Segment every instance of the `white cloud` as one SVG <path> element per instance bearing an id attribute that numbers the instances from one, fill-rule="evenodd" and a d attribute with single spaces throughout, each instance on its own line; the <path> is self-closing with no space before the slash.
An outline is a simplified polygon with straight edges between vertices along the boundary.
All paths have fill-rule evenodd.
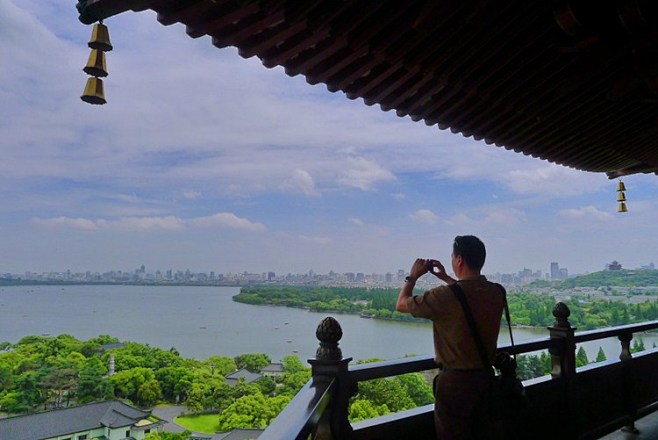
<path id="1" fill-rule="evenodd" d="M 266 227 L 261 223 L 253 222 L 245 218 L 239 217 L 232 213 L 222 212 L 224 213 L 217 213 L 213 215 L 204 217 L 200 217 L 189 221 L 190 224 L 201 227 L 212 227 L 221 226 L 255 232 L 265 231 Z"/>
<path id="2" fill-rule="evenodd" d="M 349 223 L 353 225 L 360 226 L 364 225 L 364 224 L 363 220 L 354 217 L 350 217 L 348 220 Z"/>
<path id="3" fill-rule="evenodd" d="M 161 230 L 181 230 L 185 228 L 185 222 L 177 217 L 170 216 L 164 217 L 126 217 L 115 220 L 110 220 L 102 219 L 94 220 L 79 218 L 59 217 L 47 219 L 37 218 L 32 219 L 32 223 L 41 227 L 51 227 L 84 230 L 97 230 L 132 231 Z"/>
<path id="4" fill-rule="evenodd" d="M 62 227 L 81 230 L 87 230 L 89 231 L 98 229 L 98 223 L 92 220 L 80 218 L 72 218 L 59 216 L 55 218 L 47 219 L 36 217 L 32 219 L 32 223 L 40 227 L 53 228 Z"/>
<path id="5" fill-rule="evenodd" d="M 191 190 L 187 190 L 183 192 L 183 196 L 185 199 L 194 200 L 202 198 L 202 194 L 200 192 Z"/>
<path id="6" fill-rule="evenodd" d="M 316 196 L 320 195 L 319 191 L 316 189 L 314 180 L 310 173 L 302 169 L 295 169 L 292 174 L 292 177 L 285 182 L 282 186 L 283 189 L 290 189 L 295 192 L 300 192 L 309 196 Z"/>
<path id="7" fill-rule="evenodd" d="M 366 191 L 371 190 L 376 183 L 383 181 L 395 180 L 395 176 L 389 171 L 383 168 L 375 162 L 362 157 L 349 157 L 347 160 L 347 169 L 339 173 L 338 181 L 342 184 L 350 187 L 354 187 Z"/>
<path id="8" fill-rule="evenodd" d="M 500 227 L 515 226 L 526 220 L 526 214 L 522 211 L 517 209 L 506 207 L 496 207 L 494 208 L 489 208 L 483 221 L 484 225 L 492 225 Z"/>
<path id="9" fill-rule="evenodd" d="M 514 169 L 504 174 L 503 179 L 505 184 L 513 191 L 520 194 L 536 193 L 548 198 L 558 198 L 596 192 L 610 183 L 604 175 L 587 173 L 564 167 L 552 165 L 545 165 L 537 160 L 537 164 L 527 169 Z"/>
<path id="10" fill-rule="evenodd" d="M 409 216 L 416 221 L 423 223 L 431 224 L 435 224 L 440 218 L 430 210 L 426 209 L 420 209 Z"/>
<path id="11" fill-rule="evenodd" d="M 332 241 L 332 239 L 327 237 L 315 236 L 299 235 L 299 239 L 303 241 L 308 243 L 325 245 L 326 244 L 330 244 Z"/>
<path id="12" fill-rule="evenodd" d="M 452 225 L 467 226 L 471 226 L 477 223 L 473 219 L 464 213 L 460 212 L 453 215 L 447 220 L 447 223 Z"/>
<path id="13" fill-rule="evenodd" d="M 587 219 L 592 220 L 604 222 L 610 221 L 616 219 L 613 215 L 607 212 L 602 211 L 595 207 L 590 205 L 578 208 L 574 208 L 562 210 L 558 212 L 558 216 L 565 218 L 579 220 Z"/>
<path id="14" fill-rule="evenodd" d="M 263 224 L 249 221 L 248 219 L 241 218 L 231 213 L 218 213 L 213 215 L 185 220 L 175 216 L 149 217 L 125 217 L 114 220 L 102 219 L 93 220 L 81 218 L 58 217 L 47 219 L 36 217 L 31 220 L 33 224 L 40 227 L 55 228 L 62 228 L 82 230 L 143 231 L 156 230 L 181 231 L 191 227 L 206 228 L 225 227 L 255 232 L 259 232 L 266 229 Z"/>
<path id="15" fill-rule="evenodd" d="M 0 224 L 6 243 L 0 250 L 0 263 L 8 270 L 47 270 L 54 262 L 78 264 L 82 269 L 94 259 L 98 270 L 113 265 L 112 255 L 139 257 L 136 263 L 177 258 L 181 265 L 200 269 L 221 260 L 225 270 L 252 270 L 244 264 L 278 265 L 278 271 L 336 268 L 367 271 L 390 270 L 408 266 L 408 256 L 458 234 L 473 232 L 500 244 L 499 269 L 513 271 L 520 265 L 578 257 L 571 265 L 598 268 L 607 260 L 655 259 L 655 246 L 630 246 L 654 234 L 657 180 L 654 175 L 625 177 L 630 213 L 616 216 L 616 184 L 601 174 L 582 173 L 436 129 L 348 99 L 342 93 L 328 94 L 325 85 L 309 86 L 302 76 L 288 77 L 281 68 L 265 69 L 256 57 L 244 60 L 233 47 L 219 50 L 207 39 L 189 39 L 182 26 L 161 27 L 153 11 L 119 14 L 109 22 L 115 50 L 108 54 L 109 77 L 105 80 L 107 106 L 90 106 L 79 100 L 87 76 L 81 71 L 88 56 L 89 27 L 79 24 L 75 9 L 60 0 L 0 0 L 0 138 L 2 145 L 0 183 L 5 205 Z M 423 237 L 406 225 L 417 206 L 412 218 L 427 225 L 441 224 L 442 228 L 428 227 Z M 603 241 L 599 238 L 624 225 L 624 235 Z M 86 230 L 85 240 L 69 239 Z M 221 231 L 221 243 L 208 238 Z M 540 240 L 556 236 L 550 247 Z"/>

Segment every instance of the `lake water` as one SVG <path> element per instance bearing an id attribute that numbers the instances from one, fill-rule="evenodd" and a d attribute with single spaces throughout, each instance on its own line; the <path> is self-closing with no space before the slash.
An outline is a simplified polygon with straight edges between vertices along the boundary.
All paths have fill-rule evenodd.
<path id="1" fill-rule="evenodd" d="M 315 334 L 316 327 L 325 316 L 332 316 L 338 320 L 343 330 L 343 337 L 339 344 L 344 356 L 352 357 L 356 360 L 373 358 L 392 359 L 414 354 L 423 355 L 432 354 L 431 326 L 427 324 L 395 322 L 361 318 L 354 315 L 331 314 L 281 307 L 245 305 L 231 300 L 240 289 L 225 287 L 170 286 L 92 286 L 6 286 L 0 288 L 0 341 L 18 342 L 21 338 L 30 335 L 50 335 L 69 334 L 82 341 L 103 334 L 108 334 L 124 341 L 134 341 L 165 349 L 174 347 L 185 357 L 204 359 L 212 355 L 234 356 L 245 353 L 267 353 L 275 362 L 287 355 L 297 355 L 303 360 L 314 357 L 318 344 Z M 617 358 L 621 349 L 616 338 L 584 344 L 590 360 L 594 360 L 600 345 L 609 359 Z M 547 329 L 514 329 L 515 342 L 548 337 Z M 658 335 L 643 335 L 644 345 L 648 348 L 658 341 Z M 501 345 L 509 341 L 507 331 L 503 328 L 500 339 Z"/>

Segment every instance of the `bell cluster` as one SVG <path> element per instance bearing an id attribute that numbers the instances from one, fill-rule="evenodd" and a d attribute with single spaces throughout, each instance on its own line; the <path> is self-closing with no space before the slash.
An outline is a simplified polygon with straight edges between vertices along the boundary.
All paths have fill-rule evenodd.
<path id="1" fill-rule="evenodd" d="M 619 180 L 617 187 L 618 197 L 617 202 L 618 200 L 618 212 L 627 212 L 626 199 L 625 193 L 626 189 L 624 184 L 623 181 Z"/>
<path id="2" fill-rule="evenodd" d="M 102 78 L 108 75 L 105 52 L 113 50 L 110 40 L 108 28 L 101 21 L 93 26 L 92 35 L 87 45 L 92 49 L 86 65 L 82 70 L 90 76 L 88 79 L 81 99 L 86 102 L 92 104 L 101 105 L 107 102 L 104 95 L 104 88 Z"/>

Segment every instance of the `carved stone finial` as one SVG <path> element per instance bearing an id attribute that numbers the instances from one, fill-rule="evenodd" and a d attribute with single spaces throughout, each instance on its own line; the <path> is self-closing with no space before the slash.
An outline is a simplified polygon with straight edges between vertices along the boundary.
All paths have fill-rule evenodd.
<path id="1" fill-rule="evenodd" d="M 323 319 L 316 329 L 316 338 L 320 341 L 319 346 L 320 345 L 316 352 L 316 359 L 321 360 L 338 360 L 342 359 L 342 351 L 338 346 L 338 342 L 343 336 L 342 330 L 338 321 L 331 317 L 328 317 Z"/>
<path id="2" fill-rule="evenodd" d="M 570 322 L 569 324 L 568 318 L 570 315 L 570 311 L 567 305 L 561 302 L 555 303 L 552 313 L 556 320 L 553 326 L 560 327 L 570 327 Z"/>

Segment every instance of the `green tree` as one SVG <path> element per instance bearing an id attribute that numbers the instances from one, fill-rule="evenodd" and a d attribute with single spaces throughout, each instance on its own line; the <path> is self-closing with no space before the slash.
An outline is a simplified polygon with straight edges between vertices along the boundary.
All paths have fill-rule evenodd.
<path id="1" fill-rule="evenodd" d="M 220 383 L 213 386 L 210 391 L 210 396 L 208 400 L 208 407 L 221 412 L 232 403 L 236 398 L 249 392 L 239 387 L 237 390 L 232 386 L 225 383 Z M 257 388 L 249 388 L 250 391 L 256 392 Z"/>
<path id="2" fill-rule="evenodd" d="M 265 354 L 260 354 L 251 353 L 247 354 L 244 354 L 234 357 L 238 369 L 244 368 L 254 373 L 260 372 L 261 369 L 271 363 L 271 358 Z"/>
<path id="3" fill-rule="evenodd" d="M 385 404 L 381 405 L 374 405 L 371 401 L 363 399 L 355 399 L 350 403 L 348 418 L 351 423 L 385 415 L 391 412 Z"/>
<path id="4" fill-rule="evenodd" d="M 297 356 L 285 356 L 282 360 L 283 367 L 285 372 L 290 373 L 295 373 L 309 369 L 308 366 L 304 365 Z"/>
<path id="5" fill-rule="evenodd" d="M 232 399 L 233 390 L 230 386 L 226 384 L 224 379 L 220 376 L 210 376 L 199 373 L 193 380 L 189 390 L 189 394 L 185 403 L 186 407 L 193 412 L 198 412 L 209 409 L 217 408 L 218 404 L 217 397 Z M 218 394 L 218 390 L 224 390 L 225 394 Z"/>
<path id="6" fill-rule="evenodd" d="M 193 413 L 199 412 L 205 409 L 208 396 L 210 393 L 210 389 L 204 384 L 195 382 L 191 385 L 188 396 L 185 402 L 186 408 Z"/>
<path id="7" fill-rule="evenodd" d="M 142 406 L 151 406 L 158 402 L 161 398 L 162 394 L 158 381 L 154 378 L 147 381 L 140 385 L 137 391 L 137 403 Z"/>
<path id="8" fill-rule="evenodd" d="M 118 372 L 110 378 L 114 386 L 116 396 L 122 398 L 126 398 L 134 402 L 138 402 L 141 400 L 138 394 L 142 385 L 148 382 L 155 380 L 155 374 L 150 368 L 137 367 Z"/>
<path id="9" fill-rule="evenodd" d="M 602 362 L 607 360 L 607 358 L 602 348 L 603 347 L 599 347 L 596 358 L 595 362 Z"/>
<path id="10" fill-rule="evenodd" d="M 406 394 L 409 396 L 416 406 L 421 406 L 434 402 L 434 397 L 432 388 L 425 378 L 419 373 L 409 373 L 396 377 L 401 383 L 406 391 Z"/>
<path id="11" fill-rule="evenodd" d="M 522 380 L 527 380 L 533 378 L 540 377 L 549 374 L 551 369 L 551 362 L 550 357 L 546 352 L 542 352 L 539 356 L 535 355 L 520 355 L 516 357 L 517 365 L 517 376 Z"/>
<path id="12" fill-rule="evenodd" d="M 60 408 L 63 406 L 65 399 L 67 404 L 69 404 L 71 395 L 77 386 L 78 372 L 77 370 L 68 368 L 53 368 L 43 378 L 40 384 L 44 394 L 54 408 Z"/>
<path id="13" fill-rule="evenodd" d="M 193 372 L 185 367 L 180 366 L 178 367 L 166 367 L 158 369 L 155 373 L 157 379 L 160 384 L 163 397 L 169 401 L 178 403 L 185 401 L 190 390 L 193 380 Z"/>
<path id="14" fill-rule="evenodd" d="M 589 363 L 585 349 L 581 346 L 580 346 L 577 351 L 576 356 L 576 367 L 579 367 L 587 365 Z"/>
<path id="15" fill-rule="evenodd" d="M 7 411 L 11 413 L 31 413 L 46 401 L 46 397 L 42 391 L 40 385 L 41 381 L 45 374 L 43 370 L 37 371 L 28 371 L 21 374 L 15 378 L 15 384 L 14 391 L 7 394 L 11 396 L 8 402 Z"/>
<path id="16" fill-rule="evenodd" d="M 24 398 L 23 394 L 18 391 L 11 391 L 4 394 L 0 400 L 0 407 L 6 412 L 10 414 L 15 414 L 26 413 L 30 411 L 32 407 Z"/>
<path id="17" fill-rule="evenodd" d="M 258 387 L 260 391 L 263 395 L 268 396 L 273 394 L 276 388 L 276 384 L 274 380 L 270 377 L 264 376 L 254 382 Z"/>
<path id="18" fill-rule="evenodd" d="M 278 396 L 269 399 L 257 392 L 257 393 L 243 396 L 237 399 L 223 411 L 219 414 L 219 427 L 220 431 L 227 431 L 238 428 L 252 428 L 263 429 L 270 424 L 289 402 L 291 398 L 287 396 Z"/>
<path id="19" fill-rule="evenodd" d="M 180 433 L 164 432 L 151 432 L 145 435 L 144 440 L 188 440 L 192 434 L 190 430 L 186 430 Z"/>
<path id="20" fill-rule="evenodd" d="M 103 362 L 97 357 L 92 357 L 86 361 L 80 372 L 78 383 L 78 388 L 77 393 L 80 403 L 85 403 L 97 400 L 104 400 L 113 397 L 114 393 L 114 388 L 113 384 L 106 376 L 107 372 L 107 368 Z"/>
<path id="21" fill-rule="evenodd" d="M 310 380 L 311 376 L 310 370 L 305 370 L 294 373 L 285 373 L 282 378 L 282 384 L 277 390 L 277 394 L 282 395 L 287 395 L 292 396 L 296 395 L 303 386 Z"/>
<path id="22" fill-rule="evenodd" d="M 416 407 L 415 403 L 407 393 L 407 391 L 402 382 L 396 377 L 392 378 L 383 378 L 359 382 L 358 387 L 358 391 L 355 398 L 369 400 L 375 406 L 386 405 L 391 412 L 398 412 Z"/>
<path id="23" fill-rule="evenodd" d="M 633 338 L 633 343 L 630 349 L 631 353 L 635 353 L 640 352 L 645 350 L 645 347 L 644 342 L 642 338 Z"/>
<path id="24" fill-rule="evenodd" d="M 209 370 L 211 374 L 218 374 L 222 376 L 226 376 L 238 369 L 236 362 L 233 358 L 228 357 L 224 356 L 211 356 L 202 362 L 202 365 Z"/>

